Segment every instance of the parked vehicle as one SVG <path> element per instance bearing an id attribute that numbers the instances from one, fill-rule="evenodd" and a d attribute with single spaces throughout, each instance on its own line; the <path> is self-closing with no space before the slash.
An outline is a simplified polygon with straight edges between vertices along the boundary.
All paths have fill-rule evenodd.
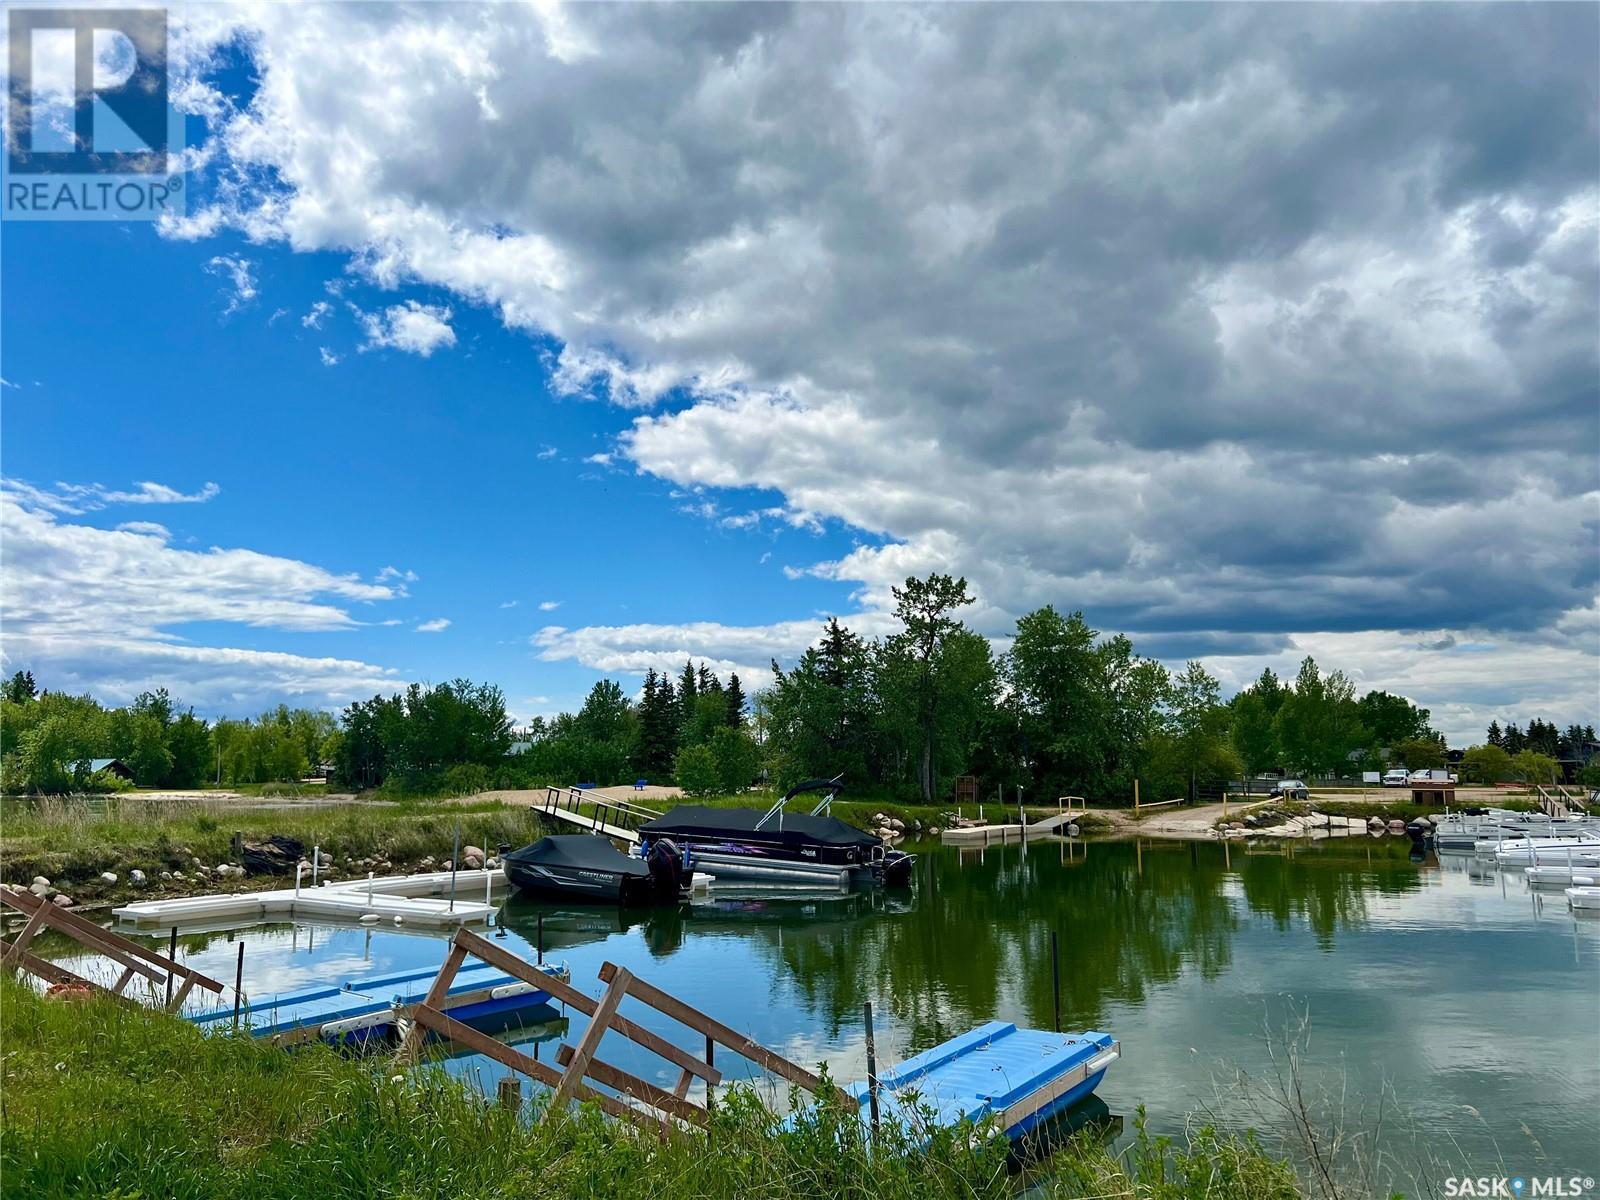
<path id="1" fill-rule="evenodd" d="M 1382 776 L 1382 786 L 1387 787 L 1409 787 L 1411 780 L 1411 773 L 1402 768 L 1387 770 Z"/>
<path id="2" fill-rule="evenodd" d="M 1295 799 L 1303 801 L 1309 799 L 1309 789 L 1303 780 L 1288 778 L 1276 782 L 1268 794 L 1274 797 Z"/>

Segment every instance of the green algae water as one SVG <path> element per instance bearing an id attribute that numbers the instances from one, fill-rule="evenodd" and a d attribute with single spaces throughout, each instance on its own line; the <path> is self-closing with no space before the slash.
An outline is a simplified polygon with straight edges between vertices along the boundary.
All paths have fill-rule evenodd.
<path id="1" fill-rule="evenodd" d="M 839 1080 L 864 1077 L 863 1003 L 873 1002 L 880 1062 L 890 1064 L 993 1018 L 1047 1029 L 1056 1019 L 1050 936 L 1058 938 L 1062 1027 L 1110 1032 L 1125 1052 L 1098 1091 L 1107 1108 L 1128 1123 L 1141 1105 L 1154 1132 L 1178 1132 L 1200 1110 L 1218 1123 L 1274 1127 L 1283 1117 L 1259 1097 L 1290 1063 L 1314 1113 L 1380 1152 L 1379 1185 L 1442 1193 L 1451 1176 L 1592 1177 L 1600 1175 L 1600 922 L 1571 915 L 1561 892 L 1531 893 L 1519 873 L 1501 874 L 1461 857 L 1412 859 L 1404 842 L 1358 838 L 1296 847 L 1177 842 L 1036 843 L 969 849 L 923 844 L 913 888 L 839 895 L 724 894 L 673 910 L 582 909 L 511 900 L 502 911 L 502 944 L 533 958 L 542 922 L 545 957 L 567 962 L 575 984 L 599 995 L 598 968 L 613 961 L 805 1065 L 824 1061 Z M 387 929 L 276 925 L 181 938 L 189 963 L 231 981 L 236 937 L 246 941 L 246 985 L 251 997 L 440 962 L 442 938 Z M 607 1038 L 603 1058 L 671 1087 L 676 1071 L 621 1038 Z M 568 1027 L 563 1020 L 515 1034 L 525 1050 L 550 1058 Z M 623 1011 L 690 1048 L 698 1038 L 631 1001 Z M 492 1089 L 502 1067 L 470 1056 L 450 1064 Z M 719 1055 L 717 1064 L 736 1078 L 741 1061 Z"/>

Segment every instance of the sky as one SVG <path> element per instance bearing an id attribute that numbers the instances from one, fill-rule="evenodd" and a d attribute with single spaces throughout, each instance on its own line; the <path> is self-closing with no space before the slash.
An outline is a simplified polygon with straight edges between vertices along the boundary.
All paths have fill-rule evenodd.
<path id="1" fill-rule="evenodd" d="M 1048 602 L 1172 664 L 1199 657 L 1231 693 L 1269 667 L 1290 676 L 1303 656 L 1424 704 L 1454 745 L 1479 741 L 1490 718 L 1600 721 L 1600 9 L 1584 5 L 822 5 L 198 5 L 172 12 L 173 98 L 188 120 L 188 213 L 156 223 L 8 222 L 0 227 L 0 659 L 48 686 L 119 702 L 159 685 L 206 715 L 247 715 L 279 702 L 323 707 L 457 675 L 499 683 L 519 720 L 576 707 L 594 681 L 702 660 L 759 688 L 835 615 L 868 635 L 892 629 L 893 585 L 933 570 L 966 576 L 977 601 L 963 616 L 1002 650 L 1018 615 Z"/>

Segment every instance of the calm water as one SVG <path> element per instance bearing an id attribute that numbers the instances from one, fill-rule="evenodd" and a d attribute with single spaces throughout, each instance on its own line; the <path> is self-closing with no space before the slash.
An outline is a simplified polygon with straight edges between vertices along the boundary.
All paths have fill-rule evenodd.
<path id="1" fill-rule="evenodd" d="M 1287 1039 L 1296 1041 L 1309 1085 L 1343 1091 L 1349 1125 L 1366 1129 L 1381 1115 L 1379 1135 L 1396 1161 L 1435 1177 L 1496 1172 L 1600 1176 L 1600 922 L 1572 918 L 1560 893 L 1531 896 L 1519 875 L 1476 874 L 1463 859 L 1409 861 L 1405 844 L 1359 840 L 1266 854 L 1213 843 L 1045 843 L 970 851 L 924 846 L 915 889 L 826 899 L 718 900 L 672 912 L 567 909 L 512 901 L 503 912 L 505 944 L 529 954 L 541 914 L 547 956 L 569 963 L 574 983 L 598 994 L 597 968 L 612 960 L 805 1065 L 826 1059 L 838 1079 L 864 1076 L 862 1003 L 874 1002 L 880 1058 L 893 1062 L 994 1017 L 1047 1028 L 1053 1019 L 1049 934 L 1060 936 L 1062 1025 L 1113 1032 L 1125 1050 L 1099 1091 L 1113 1113 L 1130 1117 L 1143 1104 L 1157 1132 L 1178 1132 L 1188 1112 L 1208 1106 L 1225 1122 L 1261 1122 L 1225 1090 L 1237 1071 L 1265 1075 Z M 248 991 L 258 999 L 274 991 L 441 961 L 442 941 L 422 934 L 280 925 L 245 930 Z M 235 949 L 226 933 L 184 938 L 189 962 L 231 981 Z M 608 1038 L 602 1057 L 671 1085 L 673 1071 L 628 1042 Z M 630 1002 L 624 1011 L 692 1048 L 694 1036 Z M 491 1086 L 501 1067 L 470 1058 L 457 1065 Z M 542 1030 L 541 1058 L 552 1054 L 565 1026 Z"/>

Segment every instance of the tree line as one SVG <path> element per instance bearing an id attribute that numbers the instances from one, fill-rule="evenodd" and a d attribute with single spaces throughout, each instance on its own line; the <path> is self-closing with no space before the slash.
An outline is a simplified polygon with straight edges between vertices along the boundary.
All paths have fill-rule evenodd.
<path id="1" fill-rule="evenodd" d="M 1217 679 L 1195 660 L 1176 671 L 1137 653 L 1127 636 L 1100 634 L 1082 616 L 1046 605 L 1021 617 L 1003 654 L 959 618 L 972 599 L 964 579 L 933 573 L 893 589 L 898 629 L 881 638 L 865 638 L 834 618 L 791 667 L 772 662 L 773 683 L 750 700 L 739 679 L 688 660 L 676 675 L 649 670 L 635 696 L 609 678 L 595 683 L 579 710 L 514 728 L 499 687 L 461 679 L 350 704 L 339 716 L 282 707 L 253 720 L 206 723 L 159 691 L 144 693 L 124 709 L 104 709 L 91 698 L 38 693 L 30 676 L 18 671 L 0 696 L 0 766 L 7 791 L 54 791 L 93 786 L 80 765 L 95 757 L 122 757 L 141 785 L 174 786 L 294 779 L 325 762 L 334 787 L 419 794 L 570 783 L 676 782 L 691 794 L 736 793 L 759 781 L 781 788 L 808 778 L 842 775 L 854 789 L 927 802 L 947 800 L 958 777 L 974 777 L 981 792 L 1044 802 L 1066 795 L 1126 804 L 1137 780 L 1146 799 L 1200 798 L 1233 779 L 1277 772 L 1306 777 L 1345 777 L 1390 766 L 1443 767 L 1447 748 L 1427 709 L 1383 690 L 1357 695 L 1352 679 L 1307 657 L 1290 681 L 1269 670 L 1225 702 Z M 1553 782 L 1562 759 L 1594 740 L 1593 726 L 1557 727 L 1538 719 L 1489 727 L 1485 744 L 1468 750 L 1461 765 L 1470 781 Z"/>
<path id="2" fill-rule="evenodd" d="M 118 759 L 133 773 L 133 782 L 146 787 L 195 788 L 210 784 L 237 785 L 301 779 L 333 751 L 340 737 L 337 723 L 329 713 L 281 706 L 253 719 L 221 719 L 209 724 L 173 699 L 164 688 L 143 692 L 125 707 L 107 708 L 90 696 L 40 691 L 29 672 L 19 670 L 0 691 L 0 785 L 11 794 L 119 790 L 133 785 L 109 772 L 92 770 L 94 759 Z"/>

